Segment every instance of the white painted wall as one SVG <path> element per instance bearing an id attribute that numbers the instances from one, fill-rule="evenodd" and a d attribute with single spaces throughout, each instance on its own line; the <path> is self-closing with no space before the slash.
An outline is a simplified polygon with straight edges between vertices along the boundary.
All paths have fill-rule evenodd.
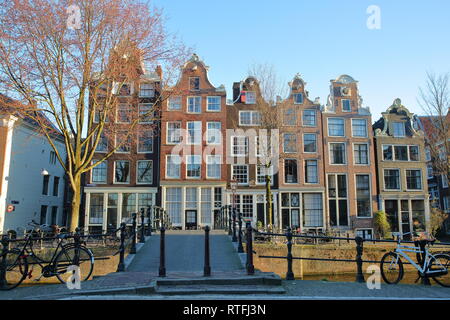
<path id="1" fill-rule="evenodd" d="M 41 206 L 48 205 L 46 223 L 50 225 L 51 217 L 51 206 L 58 206 L 57 223 L 62 224 L 65 179 L 64 171 L 58 161 L 54 165 L 50 161 L 50 151 L 53 150 L 46 138 L 38 134 L 24 125 L 16 125 L 13 130 L 9 171 L 6 177 L 7 181 L 6 200 L 5 207 L 17 200 L 20 204 L 14 204 L 16 210 L 9 213 L 5 211 L 0 213 L 4 215 L 4 222 L 3 229 L 0 224 L 0 232 L 5 232 L 9 230 L 17 230 L 18 227 L 26 228 L 28 223 L 33 219 L 39 223 L 40 218 Z M 48 195 L 42 195 L 43 181 L 43 177 L 41 173 L 43 169 L 47 170 L 50 176 L 49 183 L 49 190 Z M 53 179 L 55 175 L 60 178 L 57 197 L 53 196 Z M 66 159 L 65 150 L 62 143 L 57 142 L 62 158 Z"/>

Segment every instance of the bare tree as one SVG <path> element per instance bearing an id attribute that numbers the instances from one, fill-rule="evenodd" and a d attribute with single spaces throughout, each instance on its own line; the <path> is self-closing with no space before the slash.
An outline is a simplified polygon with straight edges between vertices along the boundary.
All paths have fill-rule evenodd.
<path id="1" fill-rule="evenodd" d="M 186 49 L 176 38 L 165 30 L 164 16 L 161 10 L 152 7 L 148 1 L 134 0 L 60 0 L 0 0 L 0 89 L 21 103 L 9 103 L 6 109 L 10 112 L 26 115 L 35 121 L 56 153 L 59 162 L 65 170 L 73 196 L 71 202 L 71 231 L 78 227 L 81 196 L 81 177 L 129 141 L 141 117 L 156 117 L 158 101 L 153 101 L 152 107 L 142 113 L 131 108 L 130 113 L 135 112 L 126 126 L 116 127 L 126 134 L 96 163 L 91 162 L 97 147 L 106 133 L 115 131 L 114 115 L 123 111 L 118 109 L 122 101 L 118 97 L 122 90 L 127 90 L 129 85 L 137 84 L 145 69 L 154 69 L 158 63 L 163 66 L 166 81 L 170 81 L 170 76 L 175 74 L 186 57 Z M 63 135 L 67 160 L 60 154 L 54 143 L 54 131 Z"/>

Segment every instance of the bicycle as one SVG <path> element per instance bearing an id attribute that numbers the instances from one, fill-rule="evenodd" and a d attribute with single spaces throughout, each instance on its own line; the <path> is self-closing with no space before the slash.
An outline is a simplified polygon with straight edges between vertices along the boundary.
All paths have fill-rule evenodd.
<path id="1" fill-rule="evenodd" d="M 436 240 L 419 240 L 414 242 L 414 246 L 401 245 L 401 239 L 400 235 L 397 239 L 397 246 L 395 250 L 387 253 L 381 258 L 381 274 L 384 281 L 388 284 L 396 284 L 401 281 L 404 275 L 403 263 L 401 257 L 408 261 L 411 265 L 417 269 L 419 276 L 418 280 L 422 277 L 430 277 L 440 285 L 444 287 L 450 287 L 450 275 L 449 271 L 450 267 L 450 255 L 444 254 L 431 254 L 426 247 L 434 244 Z M 407 252 L 416 253 L 418 259 L 418 263 L 415 263 L 412 258 L 407 255 Z M 402 234 L 405 235 L 410 234 L 410 232 Z M 423 258 L 419 258 L 421 254 Z M 418 264 L 424 264 L 421 266 Z"/>
<path id="2" fill-rule="evenodd" d="M 9 240 L 5 236 L 2 240 L 4 247 L 1 257 L 0 263 L 3 268 L 0 268 L 0 290 L 10 290 L 15 288 L 21 284 L 27 277 L 31 279 L 35 264 L 41 267 L 41 275 L 33 281 L 39 281 L 43 277 L 47 278 L 56 276 L 61 283 L 66 284 L 70 275 L 67 271 L 69 266 L 75 266 L 79 267 L 80 281 L 87 281 L 93 272 L 94 262 L 94 256 L 92 252 L 82 244 L 78 236 L 73 236 L 66 234 L 60 234 L 56 236 L 58 244 L 50 260 L 46 261 L 35 254 L 33 247 L 33 241 L 37 240 L 31 235 L 34 233 L 29 233 L 24 239 L 25 243 L 21 249 L 17 248 L 7 249 Z M 75 242 L 63 244 L 64 240 L 73 237 Z M 3 269 L 5 272 L 3 281 L 1 275 Z"/>

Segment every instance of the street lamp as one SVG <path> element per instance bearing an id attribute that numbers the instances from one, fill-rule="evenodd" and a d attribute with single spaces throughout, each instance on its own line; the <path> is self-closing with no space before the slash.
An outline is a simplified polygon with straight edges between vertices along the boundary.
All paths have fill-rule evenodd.
<path id="1" fill-rule="evenodd" d="M 46 169 L 42 169 L 41 174 L 41 175 L 45 176 L 49 175 L 49 173 Z"/>

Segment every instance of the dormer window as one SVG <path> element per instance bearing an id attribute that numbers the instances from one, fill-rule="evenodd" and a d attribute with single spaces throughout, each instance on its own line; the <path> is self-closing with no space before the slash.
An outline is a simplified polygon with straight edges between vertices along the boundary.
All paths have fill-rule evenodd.
<path id="1" fill-rule="evenodd" d="M 200 90 L 200 81 L 199 77 L 191 77 L 189 78 L 190 82 L 190 90 L 196 90 L 196 91 Z"/>
<path id="2" fill-rule="evenodd" d="M 117 94 L 119 96 L 130 96 L 132 93 L 132 85 L 127 83 L 114 82 L 113 85 L 113 94 Z"/>
<path id="3" fill-rule="evenodd" d="M 301 93 L 297 93 L 293 94 L 293 96 L 294 104 L 303 104 L 303 94 Z"/>
<path id="4" fill-rule="evenodd" d="M 350 112 L 351 110 L 351 101 L 348 99 L 342 99 L 342 110 L 345 112 Z"/>
<path id="5" fill-rule="evenodd" d="M 140 92 L 139 96 L 142 97 L 152 98 L 155 94 L 155 90 L 153 84 L 149 83 L 142 83 L 140 86 Z"/>
<path id="6" fill-rule="evenodd" d="M 256 93 L 253 91 L 243 91 L 241 95 L 241 101 L 246 104 L 255 104 L 256 102 Z"/>
<path id="7" fill-rule="evenodd" d="M 395 137 L 405 137 L 406 135 L 405 123 L 403 122 L 394 122 L 392 123 L 393 135 Z"/>

